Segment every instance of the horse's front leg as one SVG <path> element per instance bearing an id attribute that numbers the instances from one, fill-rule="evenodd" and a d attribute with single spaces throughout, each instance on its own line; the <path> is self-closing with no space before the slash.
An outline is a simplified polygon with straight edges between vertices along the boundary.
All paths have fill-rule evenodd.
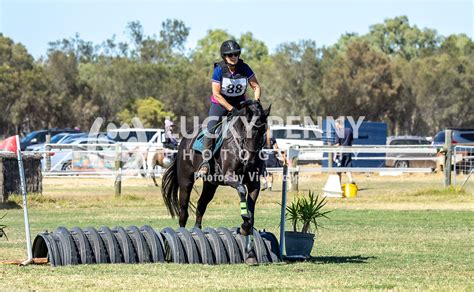
<path id="1" fill-rule="evenodd" d="M 246 254 L 245 263 L 252 265 L 258 264 L 256 256 L 253 232 L 254 228 L 254 221 L 255 207 L 256 203 L 260 190 L 260 182 L 257 180 L 249 180 L 246 184 L 248 190 L 247 203 L 248 212 L 249 216 L 244 222 L 241 229 L 241 234 L 246 235 Z"/>
<path id="2" fill-rule="evenodd" d="M 248 235 L 249 227 L 248 223 L 251 217 L 251 215 L 247 206 L 247 202 L 246 198 L 247 194 L 247 191 L 240 178 L 232 172 L 227 172 L 224 178 L 225 184 L 230 186 L 236 189 L 240 199 L 240 210 L 241 216 L 244 221 L 241 228 L 246 229 L 240 234 Z"/>
<path id="3" fill-rule="evenodd" d="M 225 177 L 226 184 L 234 187 L 237 191 L 240 198 L 240 208 L 241 216 L 243 220 L 240 230 L 241 235 L 245 236 L 246 240 L 246 254 L 245 263 L 252 265 L 258 264 L 255 251 L 254 244 L 253 230 L 254 214 L 255 205 L 260 189 L 260 182 L 256 179 L 250 180 L 245 183 L 248 189 L 248 197 L 247 194 L 247 190 L 241 179 L 238 179 L 235 175 L 231 175 L 227 174 Z"/>

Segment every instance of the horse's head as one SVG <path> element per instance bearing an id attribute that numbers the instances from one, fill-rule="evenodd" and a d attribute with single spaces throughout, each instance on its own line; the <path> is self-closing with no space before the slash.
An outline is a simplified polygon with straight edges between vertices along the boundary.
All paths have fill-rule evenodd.
<path id="1" fill-rule="evenodd" d="M 239 135 L 239 143 L 242 151 L 248 152 L 249 157 L 244 160 L 251 161 L 255 160 L 255 157 L 262 148 L 264 144 L 264 136 L 267 126 L 267 121 L 271 108 L 271 104 L 267 109 L 263 109 L 262 105 L 258 102 L 252 101 L 246 101 L 241 104 L 242 107 L 239 118 L 236 122 L 236 129 Z"/>

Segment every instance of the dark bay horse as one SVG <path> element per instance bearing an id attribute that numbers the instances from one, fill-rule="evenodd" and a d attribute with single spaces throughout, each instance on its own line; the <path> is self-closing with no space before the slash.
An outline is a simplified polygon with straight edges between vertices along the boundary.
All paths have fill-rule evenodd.
<path id="1" fill-rule="evenodd" d="M 254 213 L 256 201 L 260 190 L 259 176 L 262 165 L 262 161 L 259 156 L 264 143 L 264 137 L 271 106 L 265 111 L 259 102 L 247 101 L 242 104 L 239 115 L 231 120 L 224 118 L 224 122 L 229 122 L 229 131 L 225 132 L 220 152 L 216 153 L 211 161 L 211 167 L 208 175 L 203 178 L 203 188 L 196 207 L 196 216 L 195 227 L 201 228 L 203 216 L 209 203 L 213 198 L 217 188 L 220 185 L 230 186 L 237 190 L 240 200 L 241 215 L 243 222 L 239 232 L 246 237 L 247 245 L 246 249 L 245 262 L 252 265 L 257 263 L 254 249 L 253 236 Z M 206 155 L 192 149 L 196 136 L 191 139 L 183 139 L 180 144 L 176 158 L 165 172 L 163 176 L 162 187 L 162 193 L 166 206 L 172 217 L 179 216 L 179 227 L 185 227 L 189 215 L 188 208 L 191 192 L 196 179 L 196 174 L 202 162 L 202 155 Z"/>

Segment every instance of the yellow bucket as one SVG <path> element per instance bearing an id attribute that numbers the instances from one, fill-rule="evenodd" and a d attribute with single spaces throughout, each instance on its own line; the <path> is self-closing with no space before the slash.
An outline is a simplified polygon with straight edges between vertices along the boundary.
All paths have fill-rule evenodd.
<path id="1" fill-rule="evenodd" d="M 357 193 L 357 185 L 352 183 L 347 183 L 349 184 L 343 184 L 342 187 L 343 196 L 346 197 L 356 197 Z"/>

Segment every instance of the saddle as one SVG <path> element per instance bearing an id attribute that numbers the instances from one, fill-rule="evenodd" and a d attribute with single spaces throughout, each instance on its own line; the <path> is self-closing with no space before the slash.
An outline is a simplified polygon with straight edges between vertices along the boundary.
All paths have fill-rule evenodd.
<path id="1" fill-rule="evenodd" d="M 219 151 L 223 143 L 224 138 L 224 134 L 229 130 L 230 124 L 231 123 L 224 123 L 221 121 L 214 127 L 216 128 L 215 132 L 218 136 L 215 141 L 214 146 L 212 150 L 213 156 L 217 154 Z M 192 146 L 192 149 L 201 153 L 204 151 L 203 142 L 204 136 L 207 131 L 207 129 L 203 129 L 198 135 Z M 253 100 L 247 100 L 245 101 L 240 102 L 240 107 L 243 108 L 253 104 L 257 102 Z M 221 126 L 224 125 L 224 127 Z"/>
<path id="2" fill-rule="evenodd" d="M 216 125 L 216 130 L 214 135 L 217 135 L 217 138 L 214 138 L 215 142 L 212 148 L 212 150 L 213 156 L 220 151 L 221 146 L 222 146 L 225 134 L 229 129 L 229 127 L 230 123 L 220 123 Z M 192 146 L 192 149 L 201 153 L 203 152 L 204 148 L 203 143 L 204 137 L 207 132 L 207 129 L 203 129 L 198 135 L 195 140 Z"/>

